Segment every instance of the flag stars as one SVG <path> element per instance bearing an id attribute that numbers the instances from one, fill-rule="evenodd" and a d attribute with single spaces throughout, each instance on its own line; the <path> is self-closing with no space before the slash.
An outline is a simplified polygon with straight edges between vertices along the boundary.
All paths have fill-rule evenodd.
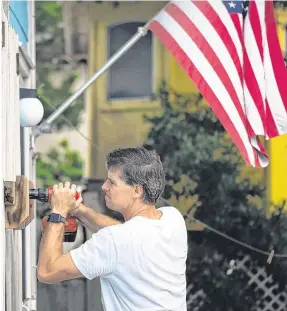
<path id="1" fill-rule="evenodd" d="M 247 12 L 248 11 L 248 7 L 249 1 L 246 0 L 241 3 L 242 7 L 243 10 Z"/>
<path id="2" fill-rule="evenodd" d="M 235 8 L 236 7 L 236 3 L 232 1 L 228 3 L 229 7 L 231 8 Z"/>

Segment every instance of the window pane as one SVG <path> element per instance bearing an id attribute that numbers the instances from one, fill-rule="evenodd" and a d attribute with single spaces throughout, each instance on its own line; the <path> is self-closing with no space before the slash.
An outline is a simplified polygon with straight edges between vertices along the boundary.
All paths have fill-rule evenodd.
<path id="1" fill-rule="evenodd" d="M 109 69 L 108 76 L 108 99 L 119 98 L 147 97 L 152 95 L 152 37 L 151 32 L 149 32 L 132 47 Z M 109 58 L 115 53 L 136 33 L 139 26 L 143 26 L 143 23 L 133 22 L 122 24 L 109 28 Z"/>

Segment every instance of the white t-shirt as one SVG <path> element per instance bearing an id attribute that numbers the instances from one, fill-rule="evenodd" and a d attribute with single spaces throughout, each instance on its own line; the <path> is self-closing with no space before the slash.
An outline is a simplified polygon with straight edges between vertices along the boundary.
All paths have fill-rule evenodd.
<path id="1" fill-rule="evenodd" d="M 73 261 L 82 274 L 89 279 L 100 277 L 102 293 L 102 300 L 105 311 L 186 311 L 186 263 L 188 247 L 187 240 L 187 232 L 185 222 L 180 212 L 175 207 L 163 207 L 159 209 L 163 214 L 160 220 L 149 219 L 141 216 L 137 216 L 122 224 L 110 226 L 100 230 L 81 246 L 71 251 Z"/>

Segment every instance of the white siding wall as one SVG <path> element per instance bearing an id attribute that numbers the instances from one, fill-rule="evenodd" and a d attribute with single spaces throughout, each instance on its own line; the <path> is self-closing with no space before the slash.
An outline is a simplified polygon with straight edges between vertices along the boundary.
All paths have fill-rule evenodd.
<path id="1" fill-rule="evenodd" d="M 8 23 L 7 18 L 1 7 L 1 27 L 4 21 L 5 46 L 1 45 L 1 94 L 0 149 L 1 164 L 0 175 L 0 209 L 1 213 L 0 238 L 0 254 L 1 258 L 0 263 L 0 296 L 0 310 L 13 311 L 22 311 L 22 237 L 22 231 L 18 230 L 5 230 L 5 220 L 4 213 L 5 209 L 3 199 L 3 181 L 16 181 L 16 176 L 21 174 L 20 132 L 19 113 L 19 77 L 17 74 L 17 66 L 16 55 L 19 53 L 18 40 L 17 34 Z M 4 294 L 3 285 L 5 285 L 5 296 Z"/>
<path id="2" fill-rule="evenodd" d="M 3 182 L 3 172 L 4 164 L 3 166 L 4 161 L 3 156 L 3 135 L 1 135 L 0 140 L 0 219 L 3 221 L 0 221 L 0 310 L 5 310 L 5 221 L 4 223 L 5 215 L 4 203 Z M 3 102 L 4 96 L 2 83 L 3 81 L 2 60 L 2 30 L 0 33 L 1 38 L 0 42 L 1 46 L 0 53 L 0 67 L 1 71 L 0 78 L 0 118 L 0 133 L 2 133 L 3 125 L 3 118 L 4 118 L 2 106 L 3 106 Z M 1 4 L 0 21 L 2 26 L 2 21 L 4 21 L 5 14 L 2 10 L 2 6 Z"/>

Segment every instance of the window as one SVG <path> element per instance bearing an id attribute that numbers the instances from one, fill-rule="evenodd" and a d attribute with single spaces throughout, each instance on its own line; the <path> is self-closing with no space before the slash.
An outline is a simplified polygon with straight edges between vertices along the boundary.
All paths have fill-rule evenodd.
<path id="1" fill-rule="evenodd" d="M 133 98 L 150 97 L 152 94 L 152 35 L 149 31 L 145 36 L 140 39 L 116 62 L 111 67 L 108 72 L 108 93 L 107 95 L 108 99 L 116 99 Z M 128 22 L 119 25 L 111 26 L 108 30 L 108 56 L 110 57 L 120 49 L 137 31 L 138 27 L 143 26 L 145 23 L 135 22 Z"/>

